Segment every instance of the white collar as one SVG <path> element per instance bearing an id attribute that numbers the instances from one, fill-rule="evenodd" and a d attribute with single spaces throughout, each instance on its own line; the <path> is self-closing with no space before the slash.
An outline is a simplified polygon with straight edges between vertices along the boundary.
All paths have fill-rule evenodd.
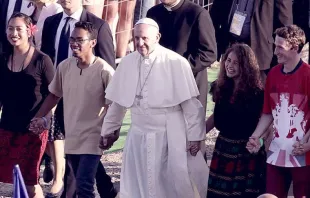
<path id="1" fill-rule="evenodd" d="M 164 6 L 168 11 L 172 11 L 172 8 L 176 6 L 180 3 L 181 0 L 177 0 L 175 3 L 169 6 L 164 5 Z"/>
<path id="2" fill-rule="evenodd" d="M 68 17 L 70 17 L 78 21 L 80 21 L 83 10 L 83 7 L 80 8 L 75 12 L 71 15 L 70 16 L 68 15 L 63 11 L 63 13 L 62 20 Z"/>

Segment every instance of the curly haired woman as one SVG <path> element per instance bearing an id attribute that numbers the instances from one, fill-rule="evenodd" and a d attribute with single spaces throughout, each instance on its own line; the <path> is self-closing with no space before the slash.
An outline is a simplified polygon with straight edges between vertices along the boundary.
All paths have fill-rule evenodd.
<path id="1" fill-rule="evenodd" d="M 265 173 L 266 155 L 263 147 L 256 155 L 251 154 L 246 148 L 246 143 L 254 130 L 259 120 L 261 114 L 263 103 L 263 86 L 261 81 L 259 68 L 254 53 L 248 45 L 242 44 L 236 44 L 227 50 L 221 61 L 220 70 L 218 78 L 211 86 L 211 92 L 215 106 L 213 115 L 210 116 L 206 122 L 207 132 L 216 127 L 220 132 L 216 142 L 210 168 L 208 191 L 208 198 L 220 198 L 224 197 L 245 198 L 255 198 L 264 193 L 265 189 Z"/>

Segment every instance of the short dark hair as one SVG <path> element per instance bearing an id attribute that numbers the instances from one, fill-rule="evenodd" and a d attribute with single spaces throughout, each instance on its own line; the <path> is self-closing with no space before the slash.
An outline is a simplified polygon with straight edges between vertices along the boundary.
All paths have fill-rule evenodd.
<path id="1" fill-rule="evenodd" d="M 88 22 L 79 21 L 79 23 L 78 21 L 75 25 L 75 28 L 78 28 L 86 30 L 88 32 L 90 39 L 97 39 L 98 33 L 97 29 L 94 27 L 92 23 Z"/>
<path id="2" fill-rule="evenodd" d="M 295 25 L 290 25 L 276 29 L 275 34 L 280 37 L 284 38 L 287 42 L 295 48 L 296 47 L 298 47 L 298 53 L 300 53 L 306 42 L 305 32 L 299 27 Z"/>
<path id="3" fill-rule="evenodd" d="M 33 23 L 31 17 L 30 17 L 27 15 L 23 13 L 17 12 L 15 12 L 15 14 L 14 12 L 8 21 L 8 24 L 12 19 L 16 18 L 20 18 L 23 19 L 27 28 L 29 28 Z"/>

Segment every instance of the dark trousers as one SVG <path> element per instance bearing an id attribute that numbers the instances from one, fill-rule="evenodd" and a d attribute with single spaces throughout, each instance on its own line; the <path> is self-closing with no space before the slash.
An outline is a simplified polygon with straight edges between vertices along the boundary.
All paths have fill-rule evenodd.
<path id="1" fill-rule="evenodd" d="M 94 186 L 95 180 L 96 177 L 97 189 L 101 198 L 115 198 L 116 192 L 114 189 L 113 184 L 110 177 L 106 173 L 102 164 L 100 161 L 101 156 L 97 155 L 70 155 L 66 154 L 66 168 L 64 180 L 65 188 L 63 193 L 62 198 L 95 198 Z"/>
<path id="2" fill-rule="evenodd" d="M 100 155 L 75 155 L 67 154 L 66 157 L 66 161 L 68 170 L 68 174 L 66 180 L 67 187 L 66 192 L 66 197 L 69 198 L 79 197 L 80 198 L 95 198 L 95 188 L 94 190 L 95 177 L 97 170 L 98 165 L 100 161 Z"/>

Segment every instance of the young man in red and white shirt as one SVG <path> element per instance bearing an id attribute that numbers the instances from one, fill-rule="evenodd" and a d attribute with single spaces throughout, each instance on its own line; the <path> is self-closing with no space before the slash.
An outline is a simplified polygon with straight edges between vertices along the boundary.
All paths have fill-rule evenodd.
<path id="1" fill-rule="evenodd" d="M 279 198 L 286 198 L 292 181 L 293 184 L 294 197 L 299 198 L 306 197 L 310 197 L 310 143 L 309 139 L 310 117 L 310 66 L 301 60 L 300 53 L 305 43 L 305 34 L 303 30 L 295 25 L 290 25 L 276 30 L 275 47 L 275 53 L 279 64 L 272 69 L 268 75 L 266 83 L 263 113 L 256 129 L 250 139 L 247 146 L 250 152 L 255 152 L 260 145 L 258 140 L 273 122 L 273 138 L 269 147 L 267 157 L 267 193 L 273 194 Z"/>

